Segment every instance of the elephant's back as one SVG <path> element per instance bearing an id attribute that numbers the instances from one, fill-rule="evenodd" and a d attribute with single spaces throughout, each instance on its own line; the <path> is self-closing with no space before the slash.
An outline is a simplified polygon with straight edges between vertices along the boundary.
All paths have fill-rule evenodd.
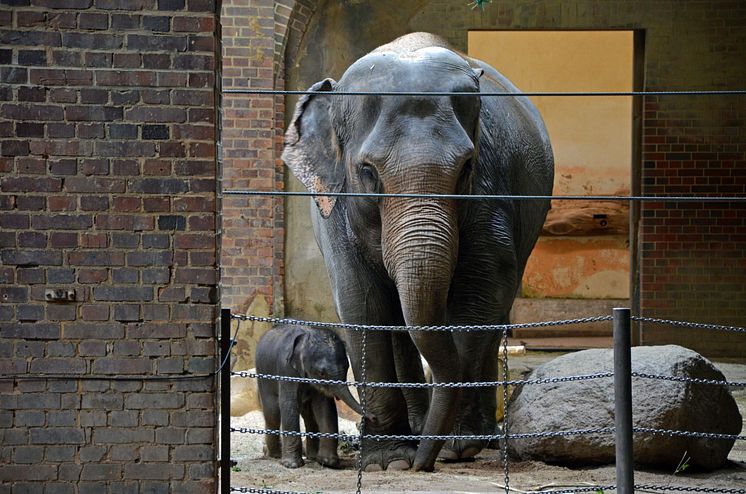
<path id="1" fill-rule="evenodd" d="M 490 161 L 496 168 L 495 173 L 512 176 L 513 180 L 501 187 L 499 180 L 492 183 L 499 188 L 489 191 L 496 194 L 537 195 L 551 195 L 554 176 L 554 158 L 546 126 L 538 110 L 527 96 L 491 96 L 482 98 L 481 128 L 480 149 L 484 140 L 488 147 L 494 149 L 496 155 Z M 519 89 L 508 79 L 491 66 L 479 60 L 473 59 L 485 72 L 480 81 L 480 89 L 482 93 L 520 93 Z"/>
<path id="2" fill-rule="evenodd" d="M 445 39 L 435 34 L 424 32 L 416 32 L 404 35 L 386 44 L 379 46 L 370 53 L 392 52 L 397 53 L 408 53 L 416 51 L 423 48 L 434 47 L 439 47 L 454 50 Z"/>

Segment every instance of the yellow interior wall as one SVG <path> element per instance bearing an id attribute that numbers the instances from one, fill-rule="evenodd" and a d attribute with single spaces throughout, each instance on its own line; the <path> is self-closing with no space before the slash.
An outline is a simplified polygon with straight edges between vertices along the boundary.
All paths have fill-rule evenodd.
<path id="1" fill-rule="evenodd" d="M 471 31 L 468 35 L 468 54 L 490 64 L 507 77 L 523 92 L 632 91 L 633 35 L 632 31 Z M 544 118 L 555 155 L 554 195 L 629 195 L 632 140 L 632 102 L 630 97 L 541 96 L 531 98 Z M 626 235 L 581 238 L 541 237 L 526 268 L 522 295 L 527 297 L 588 298 L 627 298 L 629 294 L 629 249 Z M 574 272 L 572 266 L 582 266 L 581 272 Z"/>

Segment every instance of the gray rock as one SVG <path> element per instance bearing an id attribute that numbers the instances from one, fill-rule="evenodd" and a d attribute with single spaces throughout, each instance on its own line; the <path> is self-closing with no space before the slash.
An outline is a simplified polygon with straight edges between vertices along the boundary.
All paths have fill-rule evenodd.
<path id="1" fill-rule="evenodd" d="M 633 427 L 727 434 L 740 434 L 742 419 L 734 399 L 726 386 L 699 384 L 632 377 Z M 508 422 L 510 434 L 608 427 L 614 427 L 614 400 L 613 377 L 582 381 L 522 386 L 514 392 L 508 408 Z M 633 436 L 634 461 L 638 465 L 675 468 L 686 453 L 692 467 L 711 471 L 724 465 L 735 440 L 679 437 L 637 432 Z M 559 437 L 546 437 L 510 440 L 509 451 L 514 458 L 537 460 L 571 466 L 613 463 L 615 456 L 614 436 L 610 433 Z M 639 373 L 718 380 L 725 380 L 723 374 L 698 353 L 676 345 L 632 348 L 632 371 Z M 528 378 L 534 379 L 613 372 L 613 351 L 609 349 L 592 349 L 564 355 L 538 367 Z"/>

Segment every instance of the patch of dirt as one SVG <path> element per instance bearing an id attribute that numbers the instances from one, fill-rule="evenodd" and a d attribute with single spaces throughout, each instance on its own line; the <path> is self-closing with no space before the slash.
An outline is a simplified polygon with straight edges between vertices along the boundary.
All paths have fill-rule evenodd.
<path id="1" fill-rule="evenodd" d="M 301 468 L 292 470 L 282 467 L 278 461 L 262 457 L 264 436 L 236 433 L 231 434 L 232 459 L 238 461 L 237 470 L 232 472 L 231 486 L 314 493 L 356 492 L 358 478 L 353 451 L 341 447 L 342 469 L 329 469 L 312 462 Z M 474 461 L 465 463 L 436 463 L 436 472 L 430 473 L 389 471 L 362 474 L 362 491 L 368 493 L 403 493 L 408 492 L 445 493 L 500 492 L 505 490 L 505 476 L 500 450 L 484 450 Z M 615 484 L 615 465 L 572 469 L 535 462 L 522 462 L 510 461 L 509 466 L 509 486 L 513 492 L 530 491 Z M 635 470 L 635 484 L 654 484 L 659 486 L 734 489 L 746 489 L 746 441 L 737 441 L 729 456 L 730 463 L 724 468 L 712 473 L 685 472 L 676 474 L 670 471 Z M 259 410 L 240 417 L 233 417 L 231 425 L 237 428 L 264 428 L 264 420 Z M 716 363 L 730 381 L 746 382 L 746 365 L 739 363 Z M 746 424 L 746 388 L 732 389 Z M 354 423 L 340 418 L 340 432 L 356 436 L 357 430 Z"/>

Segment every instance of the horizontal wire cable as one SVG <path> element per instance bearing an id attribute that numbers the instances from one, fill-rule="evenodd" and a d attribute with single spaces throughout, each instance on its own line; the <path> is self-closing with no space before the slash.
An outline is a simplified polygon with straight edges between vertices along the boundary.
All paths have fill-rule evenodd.
<path id="1" fill-rule="evenodd" d="M 323 91 L 301 90 L 254 89 L 246 88 L 224 88 L 221 93 L 226 94 L 269 95 L 311 95 L 334 96 L 448 96 L 495 97 L 593 97 L 671 96 L 737 96 L 746 95 L 746 89 L 726 90 L 673 90 L 651 91 L 544 91 L 518 92 L 476 92 L 456 91 L 452 92 L 438 91 L 433 92 L 423 91 Z"/>
<path id="2" fill-rule="evenodd" d="M 395 194 L 391 193 L 337 192 L 288 191 L 227 189 L 222 191 L 223 195 L 230 196 L 275 196 L 298 197 L 346 197 L 369 198 L 398 198 L 431 199 L 478 200 L 564 200 L 577 201 L 581 200 L 590 201 L 646 202 L 746 202 L 746 196 L 625 196 L 603 195 L 520 195 L 498 194 L 436 194 L 414 193 Z"/>

